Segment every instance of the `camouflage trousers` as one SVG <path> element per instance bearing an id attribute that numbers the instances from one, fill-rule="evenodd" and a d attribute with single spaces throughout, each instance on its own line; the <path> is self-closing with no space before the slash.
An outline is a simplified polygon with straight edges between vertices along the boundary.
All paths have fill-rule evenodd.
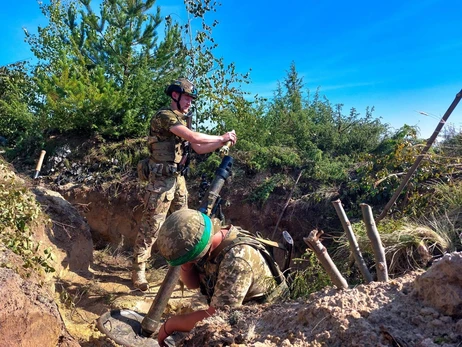
<path id="1" fill-rule="evenodd" d="M 180 176 L 158 176 L 151 180 L 147 187 L 147 191 L 144 200 L 144 210 L 139 231 L 138 232 L 134 248 L 134 261 L 138 263 L 146 262 L 149 258 L 151 254 L 151 250 L 156 240 L 159 231 L 166 218 L 167 214 L 187 207 L 187 201 L 188 195 L 185 178 Z"/>

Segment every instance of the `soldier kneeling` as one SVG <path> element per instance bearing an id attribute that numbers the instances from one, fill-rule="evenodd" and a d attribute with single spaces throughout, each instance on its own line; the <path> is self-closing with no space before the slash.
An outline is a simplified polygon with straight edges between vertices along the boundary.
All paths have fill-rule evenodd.
<path id="1" fill-rule="evenodd" d="M 170 215 L 160 229 L 157 241 L 159 252 L 171 266 L 181 266 L 180 276 L 184 284 L 191 289 L 201 288 L 201 292 L 208 298 L 209 309 L 195 311 L 187 314 L 174 316 L 168 319 L 160 328 L 158 335 L 158 341 L 161 347 L 165 345 L 164 340 L 175 331 L 187 332 L 191 330 L 197 322 L 214 314 L 216 310 L 225 306 L 236 307 L 249 302 L 266 302 L 269 297 L 274 298 L 274 293 L 286 292 L 287 287 L 282 274 L 279 270 L 275 271 L 275 265 L 265 257 L 262 250 L 245 236 L 246 232 L 237 227 L 232 226 L 222 227 L 218 219 L 211 220 L 207 215 L 195 210 L 185 209 L 174 212 Z"/>

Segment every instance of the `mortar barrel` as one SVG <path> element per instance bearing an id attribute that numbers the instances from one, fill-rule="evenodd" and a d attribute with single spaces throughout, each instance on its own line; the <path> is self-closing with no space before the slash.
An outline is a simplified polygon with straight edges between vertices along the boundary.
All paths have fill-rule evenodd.
<path id="1" fill-rule="evenodd" d="M 147 314 L 144 318 L 141 324 L 142 330 L 143 335 L 149 336 L 156 332 L 160 323 L 161 317 L 170 297 L 175 287 L 178 283 L 180 276 L 180 271 L 181 267 L 179 266 L 174 267 L 170 266 L 167 273 L 151 306 Z"/>

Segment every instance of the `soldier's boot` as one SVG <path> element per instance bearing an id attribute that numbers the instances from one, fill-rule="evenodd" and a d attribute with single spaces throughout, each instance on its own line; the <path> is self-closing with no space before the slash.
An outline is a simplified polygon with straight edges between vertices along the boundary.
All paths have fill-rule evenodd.
<path id="1" fill-rule="evenodd" d="M 139 263 L 135 262 L 133 263 L 132 276 L 132 282 L 135 288 L 137 288 L 143 291 L 147 291 L 149 288 L 149 286 L 145 276 L 146 264 L 145 262 Z"/>

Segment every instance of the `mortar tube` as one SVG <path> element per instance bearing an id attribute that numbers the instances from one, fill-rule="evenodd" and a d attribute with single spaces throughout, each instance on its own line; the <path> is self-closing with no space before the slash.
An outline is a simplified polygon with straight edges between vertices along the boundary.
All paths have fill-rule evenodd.
<path id="1" fill-rule="evenodd" d="M 181 266 L 176 266 L 174 267 L 170 266 L 164 280 L 161 285 L 157 294 L 147 314 L 144 318 L 141 323 L 141 329 L 142 335 L 146 336 L 150 336 L 156 332 L 160 323 L 160 319 L 167 304 L 180 277 L 180 272 Z"/>
<path id="2" fill-rule="evenodd" d="M 141 333 L 145 336 L 150 336 L 156 332 L 160 323 L 160 319 L 167 304 L 180 277 L 181 266 L 170 267 L 148 312 L 141 323 Z M 216 175 L 208 191 L 208 199 L 199 210 L 209 216 L 213 205 L 208 204 L 210 200 L 216 201 L 217 197 L 227 178 L 231 175 L 231 171 L 233 163 L 233 158 L 229 156 L 224 156 L 220 165 L 215 172 Z"/>
<path id="3" fill-rule="evenodd" d="M 43 163 L 44 157 L 46 153 L 46 151 L 44 150 L 42 150 L 40 155 L 39 160 L 36 167 L 34 177 L 32 178 L 37 179 L 39 175 L 39 173 L 40 171 Z"/>
<path id="4" fill-rule="evenodd" d="M 215 177 L 210 186 L 208 191 L 206 195 L 208 199 L 204 199 L 199 209 L 199 211 L 209 216 L 210 216 L 213 207 L 226 180 L 231 174 L 232 167 L 233 163 L 233 158 L 229 156 L 224 156 L 221 163 L 217 169 L 215 173 Z"/>

